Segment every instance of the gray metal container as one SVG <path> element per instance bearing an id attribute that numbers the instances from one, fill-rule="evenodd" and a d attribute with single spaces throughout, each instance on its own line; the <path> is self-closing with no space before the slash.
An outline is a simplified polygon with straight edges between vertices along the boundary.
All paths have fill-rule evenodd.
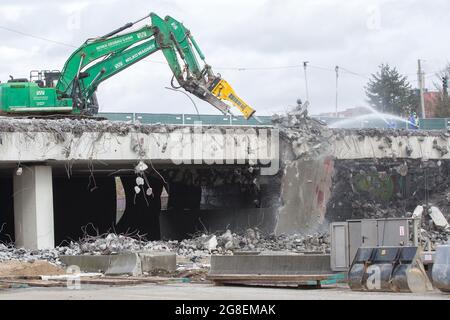
<path id="1" fill-rule="evenodd" d="M 441 245 L 436 249 L 435 259 L 432 271 L 432 278 L 434 286 L 440 290 L 444 292 L 450 292 L 450 245 Z"/>

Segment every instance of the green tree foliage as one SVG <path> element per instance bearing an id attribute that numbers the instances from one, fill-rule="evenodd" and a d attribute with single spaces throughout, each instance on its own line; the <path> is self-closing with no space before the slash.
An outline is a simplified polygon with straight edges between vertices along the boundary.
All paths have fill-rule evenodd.
<path id="1" fill-rule="evenodd" d="M 407 115 L 412 111 L 416 111 L 418 106 L 418 94 L 412 90 L 411 86 L 407 80 L 406 76 L 402 76 L 395 68 L 391 68 L 388 64 L 381 64 L 377 73 L 372 75 L 365 89 L 369 104 L 377 110 L 384 113 L 388 113 L 398 115 Z"/>

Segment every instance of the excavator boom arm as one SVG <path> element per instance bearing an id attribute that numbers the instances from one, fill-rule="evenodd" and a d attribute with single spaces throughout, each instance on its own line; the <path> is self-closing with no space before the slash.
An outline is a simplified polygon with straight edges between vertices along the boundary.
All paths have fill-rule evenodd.
<path id="1" fill-rule="evenodd" d="M 155 40 L 153 39 L 127 50 L 117 53 L 85 70 L 86 77 L 80 80 L 82 89 L 81 89 L 83 96 L 87 99 L 93 95 L 100 83 L 152 54 L 158 51 L 159 47 Z"/>
<path id="2" fill-rule="evenodd" d="M 118 29 L 102 37 L 88 40 L 70 56 L 65 65 L 56 86 L 58 96 L 72 98 L 77 109 L 84 109 L 100 83 L 157 51 L 161 50 L 166 59 L 171 70 L 180 87 L 209 103 L 225 114 L 230 114 L 230 106 L 223 101 L 228 101 L 239 109 L 247 120 L 255 111 L 239 98 L 229 84 L 218 75 L 213 74 L 210 66 L 206 64 L 204 55 L 190 32 L 183 24 L 168 16 L 164 20 L 152 12 L 149 16 L 152 24 L 131 32 L 119 34 L 145 18 L 133 23 L 129 23 Z M 197 57 L 203 60 L 205 66 L 201 67 Z"/>

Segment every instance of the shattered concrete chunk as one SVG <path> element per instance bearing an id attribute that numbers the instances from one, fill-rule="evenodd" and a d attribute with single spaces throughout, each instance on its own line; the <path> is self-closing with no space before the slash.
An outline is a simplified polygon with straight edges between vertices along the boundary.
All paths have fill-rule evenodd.
<path id="1" fill-rule="evenodd" d="M 423 218 L 422 217 L 423 211 L 424 211 L 424 207 L 420 205 L 418 206 L 417 206 L 412 215 L 412 218 L 419 219 Z"/>
<path id="2" fill-rule="evenodd" d="M 137 186 L 143 186 L 145 182 L 143 178 L 142 177 L 138 177 L 137 176 L 136 181 Z"/>
<path id="3" fill-rule="evenodd" d="M 405 163 L 401 165 L 396 168 L 397 172 L 402 176 L 404 177 L 407 176 L 408 172 L 408 167 L 407 163 Z"/>
<path id="4" fill-rule="evenodd" d="M 446 219 L 440 210 L 440 209 L 434 206 L 433 205 L 430 209 L 430 216 L 436 226 L 443 229 L 447 229 L 450 227 L 447 220 Z"/>
<path id="5" fill-rule="evenodd" d="M 214 250 L 216 250 L 218 244 L 217 237 L 214 235 L 210 236 L 212 237 L 207 238 L 207 239 L 203 244 L 203 248 L 209 251 L 210 252 Z"/>
<path id="6" fill-rule="evenodd" d="M 137 173 L 141 173 L 145 172 L 148 168 L 148 165 L 144 164 L 146 163 L 142 161 L 138 161 L 140 162 L 136 165 L 135 170 Z"/>

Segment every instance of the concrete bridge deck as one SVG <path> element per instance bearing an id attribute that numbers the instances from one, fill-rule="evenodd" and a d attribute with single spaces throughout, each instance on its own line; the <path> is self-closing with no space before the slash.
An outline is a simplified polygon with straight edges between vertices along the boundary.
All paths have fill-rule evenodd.
<path id="1" fill-rule="evenodd" d="M 14 213 L 15 237 L 17 245 L 35 248 L 53 247 L 54 243 L 54 220 L 53 213 L 54 197 L 53 176 L 70 169 L 71 174 L 94 174 L 110 173 L 120 170 L 134 171 L 138 163 L 145 163 L 147 167 L 206 167 L 211 166 L 215 168 L 245 165 L 261 168 L 261 175 L 265 177 L 266 184 L 270 185 L 271 176 L 279 172 L 281 154 L 289 143 L 281 140 L 278 130 L 271 126 L 261 127 L 143 125 L 138 123 L 82 120 L 26 120 L 0 119 L 0 175 L 13 178 Z M 289 212 L 305 210 L 323 217 L 333 171 L 333 160 L 346 159 L 400 158 L 425 159 L 450 159 L 450 141 L 448 133 L 400 130 L 388 132 L 375 130 L 361 131 L 337 130 L 329 141 L 323 142 L 328 144 L 322 156 L 315 160 L 306 162 L 302 159 L 287 163 L 283 187 L 285 196 L 291 200 L 279 213 L 277 228 L 279 232 L 289 231 L 303 224 L 303 219 L 296 214 L 294 221 Z"/>

